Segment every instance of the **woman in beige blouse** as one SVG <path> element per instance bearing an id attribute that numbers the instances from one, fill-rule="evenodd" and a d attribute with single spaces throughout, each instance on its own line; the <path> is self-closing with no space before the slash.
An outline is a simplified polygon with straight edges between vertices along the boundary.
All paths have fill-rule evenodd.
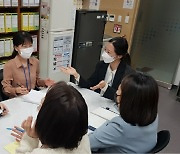
<path id="1" fill-rule="evenodd" d="M 31 36 L 28 32 L 23 31 L 19 31 L 14 37 L 13 40 L 14 50 L 12 55 L 13 59 L 7 62 L 4 66 L 3 75 L 3 79 L 2 83 L 3 87 L 3 91 L 7 96 L 11 98 L 19 95 L 23 95 L 28 93 L 31 89 L 35 89 L 36 85 L 38 87 L 44 87 L 52 85 L 55 82 L 49 79 L 43 80 L 39 78 L 39 60 L 36 58 L 31 56 L 34 50 L 32 44 L 33 46 L 33 40 Z"/>

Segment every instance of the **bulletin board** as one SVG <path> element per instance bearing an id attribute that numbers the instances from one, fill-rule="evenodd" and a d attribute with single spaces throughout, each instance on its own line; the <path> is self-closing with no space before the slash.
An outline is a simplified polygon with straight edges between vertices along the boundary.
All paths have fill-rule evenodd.
<path id="1" fill-rule="evenodd" d="M 133 5 L 133 7 L 129 6 L 129 9 L 127 5 L 125 6 L 124 4 L 125 2 L 123 1 L 129 1 L 127 0 L 101 0 L 100 7 L 99 9 L 102 10 L 107 10 L 109 16 L 110 15 L 115 15 L 114 21 L 107 21 L 107 23 L 105 29 L 105 34 L 115 37 L 117 36 L 121 36 L 125 35 L 128 42 L 130 42 L 133 28 L 135 21 L 136 14 L 137 10 L 137 0 L 134 0 Z M 120 32 L 114 33 L 114 29 L 115 27 L 117 31 L 119 26 L 120 28 Z M 118 22 L 118 17 L 121 16 L 121 20 L 122 21 Z M 129 18 L 128 23 L 125 23 L 125 18 L 127 19 Z M 124 7 L 122 6 L 126 7 L 128 8 L 123 8 Z M 129 17 L 127 17 L 128 15 Z"/>
<path id="2" fill-rule="evenodd" d="M 114 37 L 121 36 L 125 36 L 129 43 L 130 45 L 132 37 L 135 23 L 139 5 L 139 0 L 99 0 L 100 2 L 99 10 L 107 10 L 108 15 L 115 15 L 114 21 L 108 21 L 105 27 L 105 34 Z M 83 3 L 83 8 L 88 9 L 88 6 L 91 0 L 84 0 Z M 125 18 L 127 19 L 128 18 L 129 18 L 128 23 L 125 23 Z M 118 21 L 118 17 L 121 16 L 121 22 Z M 128 3 L 129 2 L 130 5 L 129 6 Z M 127 15 L 129 17 L 126 18 Z M 133 2 L 133 5 L 131 5 L 132 4 Z M 110 18 L 108 19 L 110 20 Z M 114 31 L 115 29 L 115 33 Z"/>

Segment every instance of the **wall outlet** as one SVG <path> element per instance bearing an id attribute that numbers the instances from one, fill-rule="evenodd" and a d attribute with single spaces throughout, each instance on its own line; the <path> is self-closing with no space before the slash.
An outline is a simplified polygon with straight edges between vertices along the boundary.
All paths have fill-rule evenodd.
<path id="1" fill-rule="evenodd" d="M 115 14 L 109 14 L 109 20 L 110 22 L 114 22 L 115 20 Z"/>

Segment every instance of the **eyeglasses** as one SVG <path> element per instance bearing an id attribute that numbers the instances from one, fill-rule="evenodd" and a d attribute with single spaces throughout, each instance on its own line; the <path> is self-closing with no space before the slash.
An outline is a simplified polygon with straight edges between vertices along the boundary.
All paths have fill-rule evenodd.
<path id="1" fill-rule="evenodd" d="M 114 98 L 114 102 L 115 100 L 116 104 L 118 104 L 117 99 L 118 96 L 120 97 L 122 95 L 118 95 L 119 94 L 115 93 Z"/>

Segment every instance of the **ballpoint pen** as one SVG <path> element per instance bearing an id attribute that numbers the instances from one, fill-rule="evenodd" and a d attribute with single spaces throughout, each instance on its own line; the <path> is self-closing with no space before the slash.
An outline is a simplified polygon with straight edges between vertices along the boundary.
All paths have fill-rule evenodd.
<path id="1" fill-rule="evenodd" d="M 15 129 L 23 133 L 26 131 L 20 128 L 6 128 L 7 130 L 11 130 Z"/>

